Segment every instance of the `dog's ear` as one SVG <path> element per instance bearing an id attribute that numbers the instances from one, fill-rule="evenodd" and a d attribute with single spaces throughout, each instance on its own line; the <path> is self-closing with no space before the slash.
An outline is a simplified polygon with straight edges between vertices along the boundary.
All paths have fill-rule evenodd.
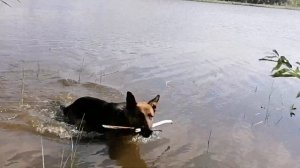
<path id="1" fill-rule="evenodd" d="M 150 105 L 151 105 L 154 110 L 155 110 L 160 97 L 160 95 L 158 95 L 147 103 Z"/>
<path id="2" fill-rule="evenodd" d="M 133 94 L 132 93 L 128 91 L 127 93 L 126 102 L 126 108 L 129 109 L 134 109 L 136 107 L 137 103 Z"/>

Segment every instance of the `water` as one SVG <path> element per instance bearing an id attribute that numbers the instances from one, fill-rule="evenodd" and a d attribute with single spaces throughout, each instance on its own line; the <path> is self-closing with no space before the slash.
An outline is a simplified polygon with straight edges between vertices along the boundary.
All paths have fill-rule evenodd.
<path id="1" fill-rule="evenodd" d="M 289 117 L 289 108 L 294 103 L 298 108 L 300 104 L 295 97 L 300 88 L 296 79 L 272 79 L 269 75 L 273 64 L 268 62 L 259 62 L 258 59 L 267 55 L 275 48 L 293 62 L 300 60 L 299 53 L 300 15 L 299 11 L 273 9 L 171 0 L 144 0 L 56 1 L 35 1 L 25 0 L 20 3 L 16 1 L 8 1 L 13 7 L 0 4 L 0 124 L 1 139 L 0 158 L 1 167 L 42 167 L 42 145 L 46 167 L 58 167 L 69 166 L 71 159 L 76 167 L 132 167 L 133 163 L 138 167 L 298 167 L 300 162 L 299 153 L 300 128 L 298 111 L 293 119 Z M 172 119 L 175 124 L 161 127 L 163 132 L 147 140 L 132 141 L 113 139 L 107 140 L 100 135 L 83 133 L 82 141 L 76 143 L 76 136 L 81 133 L 57 118 L 59 104 L 69 104 L 78 97 L 88 95 L 112 101 L 122 101 L 127 90 L 132 91 L 138 100 L 148 100 L 160 93 L 161 99 L 155 120 Z M 73 160 L 69 155 L 74 152 L 76 147 L 76 155 Z M 270 115 L 266 123 L 264 121 L 268 110 Z"/>

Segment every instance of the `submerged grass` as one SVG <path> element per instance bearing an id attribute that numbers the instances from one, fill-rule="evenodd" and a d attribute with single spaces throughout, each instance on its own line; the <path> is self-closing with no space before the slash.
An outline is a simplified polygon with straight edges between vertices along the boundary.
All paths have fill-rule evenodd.
<path id="1" fill-rule="evenodd" d="M 75 164 L 76 160 L 76 156 L 78 147 L 78 144 L 82 137 L 83 125 L 82 125 L 84 117 L 85 116 L 83 116 L 80 123 L 79 128 L 80 134 L 76 137 L 75 144 L 73 139 L 72 136 L 70 140 L 71 142 L 71 150 L 69 154 L 65 159 L 65 150 L 63 147 L 62 151 L 60 163 L 60 168 L 64 168 L 69 167 L 71 168 L 76 167 Z M 42 162 L 42 167 L 45 168 L 45 164 L 44 149 L 43 138 L 41 135 L 41 144 Z"/>
<path id="2" fill-rule="evenodd" d="M 264 121 L 265 124 L 268 123 L 268 120 L 270 116 L 269 106 L 270 107 L 271 98 L 274 88 L 273 89 L 274 85 L 274 80 L 272 83 L 270 92 L 268 98 L 268 102 L 266 110 L 266 113 Z"/>

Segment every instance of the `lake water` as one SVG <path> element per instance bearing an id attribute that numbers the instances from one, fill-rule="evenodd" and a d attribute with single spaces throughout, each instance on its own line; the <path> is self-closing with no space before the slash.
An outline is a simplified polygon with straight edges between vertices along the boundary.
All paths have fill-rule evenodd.
<path id="1" fill-rule="evenodd" d="M 96 1 L 60 0 L 22 0 L 21 2 L 10 0 L 11 8 L 0 3 L 0 144 L 0 167 L 43 167 L 43 157 L 45 167 L 71 167 L 71 160 L 74 167 L 212 167 L 279 168 L 284 167 L 295 168 L 300 166 L 300 113 L 296 111 L 296 116 L 291 118 L 289 114 L 292 104 L 300 108 L 300 100 L 295 98 L 300 88 L 298 79 L 272 79 L 269 74 L 274 64 L 270 62 L 259 62 L 258 59 L 270 54 L 273 49 L 286 56 L 293 62 L 300 61 L 300 11 L 173 0 L 102 0 Z M 174 124 L 160 127 L 163 131 L 148 139 L 138 139 L 134 141 L 105 140 L 99 135 L 83 133 L 81 141 L 77 142 L 78 131 L 57 118 L 58 104 L 69 104 L 78 97 L 89 95 L 111 101 L 124 101 L 126 91 L 132 91 L 138 101 L 149 100 L 159 93 L 161 97 L 155 121 L 172 119 Z"/>

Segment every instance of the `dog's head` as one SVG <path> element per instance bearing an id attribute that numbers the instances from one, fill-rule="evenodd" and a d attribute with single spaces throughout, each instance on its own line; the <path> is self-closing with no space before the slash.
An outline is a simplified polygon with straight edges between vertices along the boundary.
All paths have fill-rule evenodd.
<path id="1" fill-rule="evenodd" d="M 135 98 L 131 92 L 127 92 L 126 103 L 126 108 L 128 112 L 128 118 L 130 125 L 137 128 L 141 128 L 141 130 L 140 134 L 144 137 L 148 137 L 152 134 L 152 130 L 151 130 L 153 122 L 153 118 L 155 114 L 157 104 L 159 100 L 160 96 L 158 95 L 154 98 L 148 102 L 136 102 Z"/>

